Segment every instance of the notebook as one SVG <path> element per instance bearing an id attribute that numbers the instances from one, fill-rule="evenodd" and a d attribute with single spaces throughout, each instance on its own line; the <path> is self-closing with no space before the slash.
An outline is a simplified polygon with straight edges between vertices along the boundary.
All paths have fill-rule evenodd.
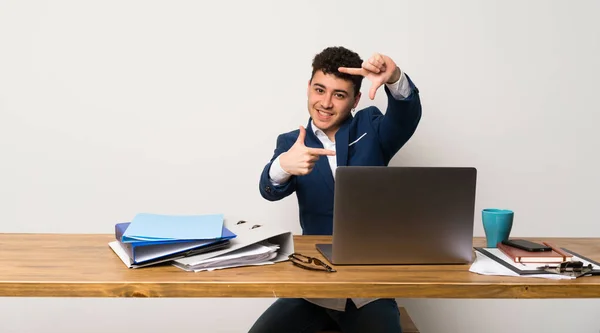
<path id="1" fill-rule="evenodd" d="M 500 243 L 497 246 L 499 249 L 516 263 L 560 263 L 569 260 L 574 256 L 549 243 L 543 242 L 543 244 L 552 248 L 552 251 L 531 252 L 513 247 Z"/>

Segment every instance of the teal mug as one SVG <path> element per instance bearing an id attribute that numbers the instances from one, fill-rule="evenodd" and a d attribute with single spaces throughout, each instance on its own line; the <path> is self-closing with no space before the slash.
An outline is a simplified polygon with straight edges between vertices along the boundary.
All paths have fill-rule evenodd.
<path id="1" fill-rule="evenodd" d="M 508 239 L 513 225 L 514 211 L 503 209 L 495 209 L 489 208 L 487 209 L 483 209 L 482 214 L 482 220 L 488 248 L 496 248 L 498 243 Z"/>

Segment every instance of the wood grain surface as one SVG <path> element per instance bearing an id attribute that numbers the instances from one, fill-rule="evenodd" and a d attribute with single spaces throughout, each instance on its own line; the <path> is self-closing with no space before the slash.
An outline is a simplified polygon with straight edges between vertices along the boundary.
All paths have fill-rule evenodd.
<path id="1" fill-rule="evenodd" d="M 460 298 L 593 298 L 600 297 L 600 277 L 585 277 L 574 280 L 553 280 L 534 278 L 484 276 L 468 272 L 469 265 L 418 265 L 336 266 L 337 273 L 327 273 L 301 269 L 286 261 L 272 265 L 245 267 L 195 273 L 184 271 L 170 265 L 132 269 L 128 269 L 107 245 L 115 236 L 108 234 L 15 234 L 0 234 L 0 296 L 29 297 L 333 297 Z M 544 240 L 569 249 L 600 262 L 600 238 L 544 238 Z M 294 236 L 295 248 L 297 252 L 322 258 L 316 249 L 314 244 L 330 241 L 329 236 Z M 483 246 L 484 238 L 474 238 L 474 246 Z"/>

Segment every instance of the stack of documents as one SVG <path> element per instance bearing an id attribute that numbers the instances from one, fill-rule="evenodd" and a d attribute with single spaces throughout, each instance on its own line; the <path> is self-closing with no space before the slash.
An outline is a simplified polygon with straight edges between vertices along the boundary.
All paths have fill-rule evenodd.
<path id="1" fill-rule="evenodd" d="M 193 258 L 184 263 L 175 261 L 173 265 L 184 270 L 197 272 L 202 271 L 210 271 L 218 269 L 244 266 L 273 264 L 274 263 L 273 259 L 277 257 L 277 252 L 280 248 L 279 245 L 269 243 L 265 241 L 260 243 L 253 244 L 226 254 L 206 259 L 197 259 Z"/>
<path id="2" fill-rule="evenodd" d="M 139 214 L 129 223 L 119 223 L 115 225 L 115 241 L 109 243 L 110 247 L 124 263 L 128 268 L 137 268 L 171 261 L 176 259 L 224 248 L 236 235 L 224 226 L 222 215 L 173 216 L 166 215 L 145 214 Z"/>
<path id="3" fill-rule="evenodd" d="M 235 239 L 231 239 L 226 247 L 173 260 L 173 265 L 184 270 L 197 272 L 202 271 L 210 271 L 218 269 L 245 266 L 267 265 L 288 260 L 288 256 L 294 252 L 294 246 L 293 237 L 291 231 L 274 226 L 261 225 L 252 223 L 246 223 L 246 221 L 238 221 L 240 222 L 227 224 L 226 227 L 236 235 Z"/>
<path id="4" fill-rule="evenodd" d="M 483 275 L 509 276 L 532 277 L 551 279 L 574 279 L 576 278 L 567 274 L 552 273 L 542 269 L 543 265 L 536 263 L 525 263 L 515 262 L 513 258 L 507 256 L 504 252 L 497 248 L 489 248 L 475 247 L 476 258 L 468 271 Z M 570 254 L 572 261 L 580 261 L 585 265 L 591 264 L 594 270 L 600 270 L 600 264 L 576 253 L 567 249 L 561 249 Z"/>

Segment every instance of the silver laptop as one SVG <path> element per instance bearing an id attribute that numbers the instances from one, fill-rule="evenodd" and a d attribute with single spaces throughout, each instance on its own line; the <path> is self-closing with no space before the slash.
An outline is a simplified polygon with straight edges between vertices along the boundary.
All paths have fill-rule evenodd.
<path id="1" fill-rule="evenodd" d="M 393 167 L 371 166 L 340 166 L 336 170 L 333 222 L 333 244 L 317 244 L 317 248 L 333 265 L 357 264 L 459 264 L 472 262 L 472 254 L 477 169 L 469 167 Z"/>

